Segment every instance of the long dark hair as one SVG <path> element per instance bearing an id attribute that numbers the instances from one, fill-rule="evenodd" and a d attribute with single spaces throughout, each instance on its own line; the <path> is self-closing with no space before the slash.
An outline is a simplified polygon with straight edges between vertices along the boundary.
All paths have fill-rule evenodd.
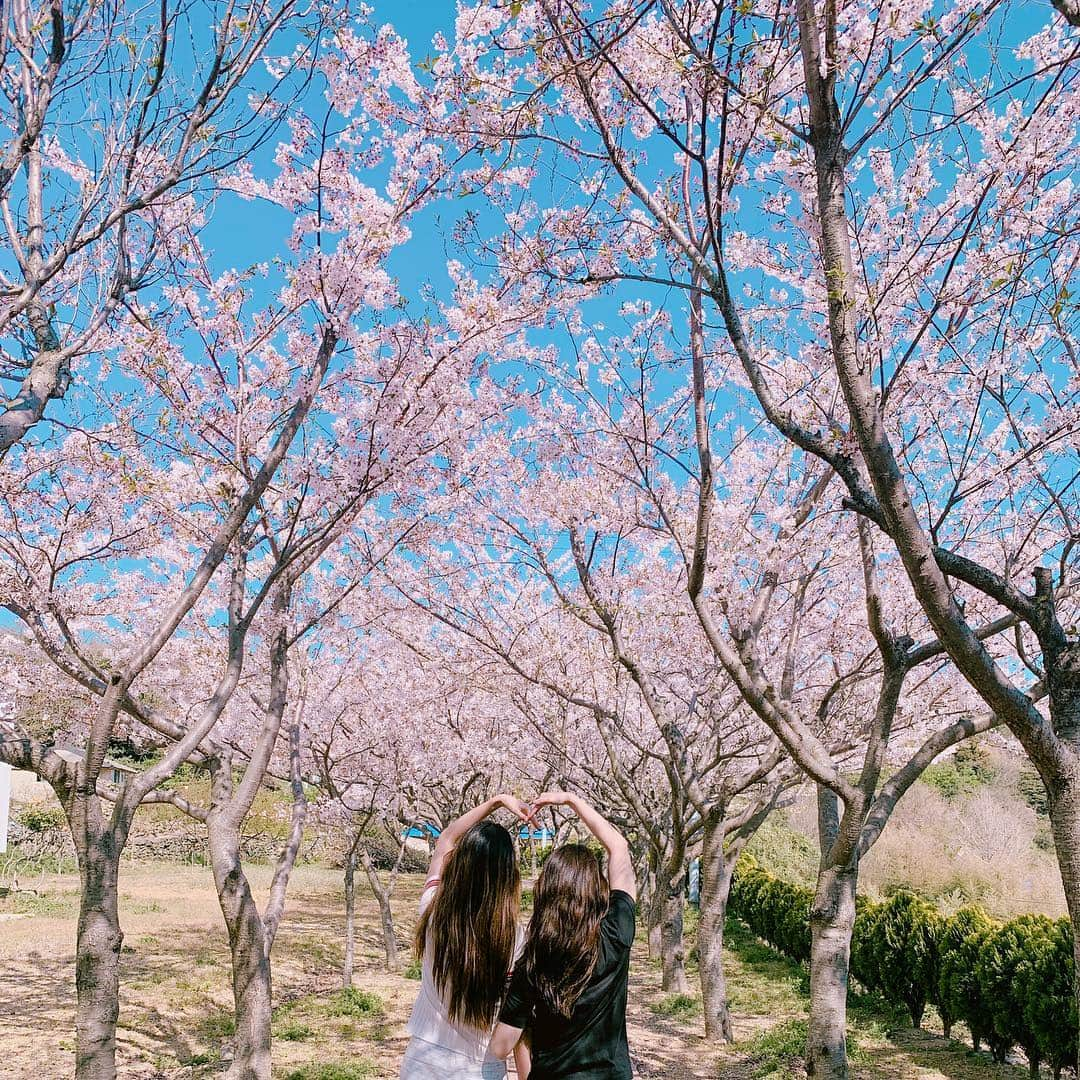
<path id="1" fill-rule="evenodd" d="M 569 1017 L 575 1004 L 588 984 L 598 959 L 600 924 L 609 906 L 610 890 L 595 853 L 582 844 L 570 844 L 555 850 L 547 860 L 534 889 L 534 908 L 529 927 L 522 961 L 529 981 L 549 1009 L 557 1015 Z"/>
<path id="2" fill-rule="evenodd" d="M 483 1030 L 491 1026 L 504 993 L 516 943 L 521 881 L 512 839 L 506 828 L 488 821 L 470 827 L 447 858 L 436 896 L 419 921 L 414 939 L 417 958 L 422 959 L 426 945 L 430 944 L 435 984 L 446 1005 L 450 1021 Z"/>

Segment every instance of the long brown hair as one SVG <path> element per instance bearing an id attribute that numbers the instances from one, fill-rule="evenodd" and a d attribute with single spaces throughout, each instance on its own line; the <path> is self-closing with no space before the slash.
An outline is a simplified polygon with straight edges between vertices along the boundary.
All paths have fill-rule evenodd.
<path id="1" fill-rule="evenodd" d="M 435 984 L 446 1005 L 450 1021 L 482 1030 L 491 1027 L 503 995 L 516 944 L 521 885 L 520 873 L 510 833 L 497 823 L 483 822 L 468 829 L 446 860 L 437 894 L 417 925 L 415 944 L 417 959 L 422 959 L 426 945 L 430 944 Z"/>
<path id="2" fill-rule="evenodd" d="M 550 1010 L 558 1015 L 569 1017 L 575 1004 L 588 984 L 598 959 L 600 924 L 609 906 L 610 890 L 595 853 L 582 844 L 568 844 L 554 851 L 545 863 L 534 890 L 534 909 L 530 922 L 522 961 L 529 981 Z"/>

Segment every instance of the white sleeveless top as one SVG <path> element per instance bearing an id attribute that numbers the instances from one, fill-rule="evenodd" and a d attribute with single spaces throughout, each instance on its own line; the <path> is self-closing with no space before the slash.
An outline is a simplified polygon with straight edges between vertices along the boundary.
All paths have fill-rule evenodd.
<path id="1" fill-rule="evenodd" d="M 449 1019 L 446 1008 L 434 980 L 431 950 L 430 945 L 425 948 L 420 989 L 407 1026 L 408 1034 L 415 1040 L 419 1040 L 433 1048 L 437 1047 L 455 1056 L 467 1059 L 479 1068 L 487 1059 L 487 1049 L 495 1024 L 483 1031 L 453 1022 Z M 419 911 L 422 915 L 434 899 L 440 880 L 436 878 L 427 881 L 419 903 Z M 524 932 L 519 926 L 513 960 L 515 964 L 524 946 Z"/>

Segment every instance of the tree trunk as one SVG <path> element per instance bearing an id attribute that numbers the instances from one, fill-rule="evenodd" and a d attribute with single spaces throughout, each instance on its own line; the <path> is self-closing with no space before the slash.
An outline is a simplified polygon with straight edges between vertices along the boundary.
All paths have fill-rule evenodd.
<path id="1" fill-rule="evenodd" d="M 651 868 L 646 875 L 643 908 L 646 914 L 646 922 L 648 953 L 650 960 L 659 959 L 662 955 L 661 930 L 663 918 L 663 907 L 661 894 L 656 873 Z"/>
<path id="2" fill-rule="evenodd" d="M 383 885 L 369 856 L 366 851 L 361 858 L 370 886 L 379 906 L 386 967 L 390 971 L 398 971 L 400 966 L 395 928 L 392 911 L 390 890 Z"/>
<path id="3" fill-rule="evenodd" d="M 99 820 L 99 808 L 83 797 L 75 796 L 76 802 L 70 819 L 79 864 L 81 889 L 76 951 L 76 1080 L 116 1080 L 116 1028 L 119 1011 L 119 963 L 123 936 L 118 919 L 118 872 L 123 840 Z"/>
<path id="4" fill-rule="evenodd" d="M 723 958 L 723 942 L 727 905 L 735 863 L 735 859 L 725 857 L 723 819 L 720 815 L 706 819 L 702 847 L 700 878 L 700 920 L 698 932 L 699 970 L 701 984 L 706 1039 L 729 1042 L 734 1038 L 727 997 Z"/>
<path id="5" fill-rule="evenodd" d="M 394 922 L 389 897 L 385 894 L 378 896 L 383 937 L 386 966 L 389 971 L 394 972 L 400 970 L 400 963 Z"/>
<path id="6" fill-rule="evenodd" d="M 346 989 L 352 985 L 355 957 L 355 851 L 351 848 L 346 857 L 344 877 L 345 907 L 345 946 L 342 979 L 342 984 Z"/>
<path id="7" fill-rule="evenodd" d="M 662 966 L 662 989 L 670 993 L 687 994 L 689 989 L 685 968 L 685 953 L 683 919 L 684 905 L 681 876 L 672 883 L 664 883 L 662 890 L 661 954 Z"/>
<path id="8" fill-rule="evenodd" d="M 820 871 L 811 916 L 810 1012 L 807 1045 L 807 1074 L 820 1080 L 846 1080 L 848 1073 L 846 1050 L 846 1012 L 851 938 L 854 924 L 858 866 L 841 868 L 827 867 Z"/>
<path id="9" fill-rule="evenodd" d="M 1069 772 L 1063 770 L 1047 784 L 1049 799 L 1049 812 L 1056 852 L 1073 933 L 1074 970 L 1077 974 L 1074 980 L 1074 992 L 1080 1009 L 1080 759 L 1073 755 Z M 1080 1063 L 1076 1067 L 1080 1076 Z"/>
<path id="10" fill-rule="evenodd" d="M 271 1080 L 271 970 L 263 923 L 240 860 L 238 830 L 230 825 L 216 825 L 211 819 L 209 831 L 212 864 L 220 905 L 228 930 L 232 964 L 232 974 L 236 1028 L 233 1047 L 233 1060 L 226 1074 L 227 1080 Z"/>

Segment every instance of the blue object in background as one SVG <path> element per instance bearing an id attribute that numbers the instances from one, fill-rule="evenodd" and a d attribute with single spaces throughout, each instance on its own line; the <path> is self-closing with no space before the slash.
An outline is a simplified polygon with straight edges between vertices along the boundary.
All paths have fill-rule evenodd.
<path id="1" fill-rule="evenodd" d="M 530 829 L 526 827 L 522 827 L 518 832 L 519 839 L 537 841 L 547 843 L 553 842 L 555 837 L 555 833 L 553 829 L 547 828 L 542 828 Z"/>
<path id="2" fill-rule="evenodd" d="M 440 835 L 441 829 L 434 825 L 430 824 L 425 824 L 421 826 L 411 826 L 406 829 L 405 834 L 406 838 L 426 839 L 430 837 L 435 839 Z"/>
<path id="3" fill-rule="evenodd" d="M 405 838 L 418 839 L 437 838 L 442 831 L 439 827 L 430 823 L 419 825 L 409 826 L 404 833 Z M 555 833 L 552 828 L 542 828 L 530 829 L 522 826 L 518 834 L 519 839 L 549 843 L 554 841 Z"/>

